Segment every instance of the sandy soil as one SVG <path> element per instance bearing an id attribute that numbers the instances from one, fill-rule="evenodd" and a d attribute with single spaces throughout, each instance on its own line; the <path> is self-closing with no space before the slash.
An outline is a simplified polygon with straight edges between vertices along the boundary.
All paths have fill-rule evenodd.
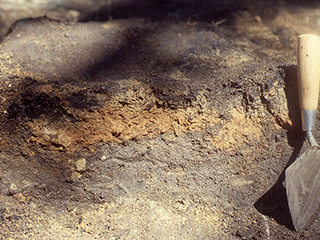
<path id="1" fill-rule="evenodd" d="M 0 0 L 0 12 L 2 41 L 0 47 L 0 120 L 1 124 L 0 143 L 0 239 L 319 239 L 320 233 L 318 210 L 304 229 L 298 232 L 294 231 L 288 209 L 284 183 L 284 170 L 309 146 L 300 130 L 299 108 L 296 79 L 296 38 L 300 33 L 320 33 L 320 6 L 313 2 L 298 3 L 281 1 L 178 1 L 52 1 L 12 1 Z"/>

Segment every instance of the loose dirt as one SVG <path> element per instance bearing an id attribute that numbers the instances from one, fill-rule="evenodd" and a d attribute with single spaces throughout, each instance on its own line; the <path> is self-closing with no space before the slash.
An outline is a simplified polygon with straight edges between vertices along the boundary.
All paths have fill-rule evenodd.
<path id="1" fill-rule="evenodd" d="M 164 1 L 117 1 L 59 1 L 29 1 L 15 7 L 12 1 L 0 1 L 2 41 L 0 47 L 0 126 L 0 239 L 319 239 L 320 233 L 319 212 L 315 213 L 309 224 L 299 232 L 294 231 L 288 209 L 284 185 L 284 169 L 309 147 L 301 131 L 296 79 L 296 37 L 302 33 L 320 33 L 320 6 L 313 2 L 300 3 L 280 1 Z M 29 4 L 27 10 L 23 4 Z"/>

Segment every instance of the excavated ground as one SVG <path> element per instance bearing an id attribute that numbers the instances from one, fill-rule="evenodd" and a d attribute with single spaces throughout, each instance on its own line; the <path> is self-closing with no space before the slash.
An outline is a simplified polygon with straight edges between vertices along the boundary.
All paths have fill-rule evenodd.
<path id="1" fill-rule="evenodd" d="M 0 5 L 1 32 L 3 39 L 0 46 L 0 166 L 0 239 L 320 239 L 320 216 L 317 210 L 305 229 L 294 232 L 289 212 L 284 185 L 284 169 L 309 147 L 300 129 L 299 107 L 296 79 L 296 39 L 300 33 L 320 33 L 320 6 L 311 1 L 304 4 L 269 1 L 244 2 L 234 1 L 147 1 L 58 1 L 30 1 L 26 2 L 1 0 Z M 38 17 L 18 21 L 9 28 L 11 23 L 23 17 Z"/>

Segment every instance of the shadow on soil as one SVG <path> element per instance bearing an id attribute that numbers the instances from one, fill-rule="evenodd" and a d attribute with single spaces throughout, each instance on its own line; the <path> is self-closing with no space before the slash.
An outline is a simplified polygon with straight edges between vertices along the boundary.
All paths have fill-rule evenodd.
<path id="1" fill-rule="evenodd" d="M 215 1 L 202 0 L 198 1 L 194 0 L 152 0 L 148 1 L 140 0 L 134 0 L 130 1 L 123 1 L 107 4 L 97 11 L 86 16 L 82 21 L 84 22 L 91 21 L 105 21 L 111 19 L 143 18 L 155 21 L 161 21 L 165 20 L 176 21 L 194 20 L 208 22 L 218 20 L 227 15 L 242 8 L 244 1 L 236 1 L 232 0 L 226 1 L 213 0 Z"/>
<path id="2" fill-rule="evenodd" d="M 280 224 L 286 226 L 289 230 L 294 230 L 294 228 L 289 210 L 285 186 L 285 171 L 298 157 L 301 151 L 303 144 L 305 140 L 305 136 L 302 132 L 298 132 L 293 130 L 289 130 L 287 134 L 288 143 L 293 148 L 293 152 L 283 171 L 281 173 L 277 181 L 270 190 L 261 197 L 254 205 L 257 210 L 263 214 L 273 218 Z M 294 64 L 289 66 L 284 66 L 280 67 L 284 70 L 285 76 L 285 91 L 288 104 L 289 116 L 294 121 L 293 125 L 297 126 L 301 126 L 301 122 L 299 106 L 299 98 L 297 97 L 299 94 L 298 90 L 297 77 L 297 68 Z"/>
<path id="3" fill-rule="evenodd" d="M 102 57 L 92 56 L 92 64 L 86 66 L 84 74 L 85 75 L 80 78 L 85 79 L 96 79 L 100 80 L 99 76 L 103 76 L 103 81 L 105 81 L 106 77 L 110 78 L 114 75 L 118 76 L 125 71 L 131 67 L 136 67 L 140 65 L 148 65 L 154 60 L 152 47 L 150 47 L 148 43 L 148 38 L 156 31 L 146 28 L 130 28 L 121 33 L 120 37 L 124 40 L 109 52 L 109 50 L 104 54 L 100 55 Z M 148 59 L 144 58 L 144 52 L 150 52 Z M 166 63 L 164 59 L 161 63 L 159 58 L 157 62 L 160 66 Z M 81 75 L 82 69 L 77 69 L 80 71 L 75 73 Z"/>
<path id="4" fill-rule="evenodd" d="M 268 216 L 272 218 L 277 222 L 282 225 L 286 226 L 289 230 L 294 230 L 294 228 L 288 206 L 285 185 L 285 171 L 297 158 L 301 150 L 304 140 L 305 142 L 305 137 L 303 134 L 294 132 L 288 132 L 287 136 L 289 144 L 295 148 L 289 160 L 284 169 L 280 175 L 277 181 L 270 190 L 261 197 L 254 205 L 257 210 L 264 215 Z"/>

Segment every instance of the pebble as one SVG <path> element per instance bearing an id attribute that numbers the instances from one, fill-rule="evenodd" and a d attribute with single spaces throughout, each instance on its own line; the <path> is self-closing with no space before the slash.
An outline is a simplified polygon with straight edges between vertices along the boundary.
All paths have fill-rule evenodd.
<path id="1" fill-rule="evenodd" d="M 10 186 L 9 190 L 9 194 L 12 195 L 16 194 L 18 192 L 18 188 L 13 182 Z"/>
<path id="2" fill-rule="evenodd" d="M 80 158 L 82 159 L 77 160 L 75 164 L 76 171 L 81 172 L 85 171 L 86 169 L 86 159 L 84 158 Z"/>
<path id="3" fill-rule="evenodd" d="M 261 23 L 262 21 L 261 17 L 259 16 L 255 16 L 254 19 L 257 23 Z"/>

